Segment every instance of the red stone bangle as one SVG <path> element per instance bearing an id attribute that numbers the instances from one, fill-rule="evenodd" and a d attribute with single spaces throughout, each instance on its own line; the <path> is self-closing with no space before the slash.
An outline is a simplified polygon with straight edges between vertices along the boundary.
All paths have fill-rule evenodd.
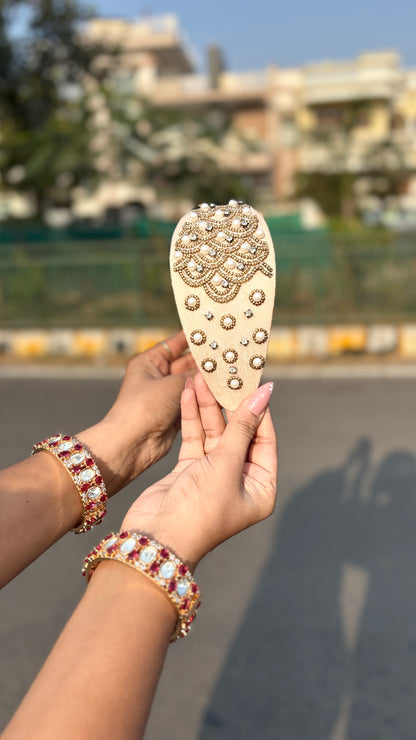
<path id="1" fill-rule="evenodd" d="M 74 437 L 59 434 L 34 444 L 31 455 L 43 450 L 53 454 L 65 467 L 72 479 L 79 493 L 83 509 L 83 516 L 80 524 L 71 531 L 81 533 L 89 530 L 95 525 L 101 522 L 106 513 L 106 502 L 108 498 L 103 478 L 88 450 Z"/>
<path id="2" fill-rule="evenodd" d="M 118 534 L 111 533 L 95 547 L 86 558 L 83 566 L 82 573 L 88 580 L 99 563 L 104 560 L 114 560 L 128 565 L 149 578 L 161 588 L 174 605 L 178 613 L 178 620 L 170 642 L 187 635 L 195 618 L 197 609 L 200 605 L 200 591 L 187 566 L 183 563 L 167 548 L 143 534 L 124 531 Z"/>

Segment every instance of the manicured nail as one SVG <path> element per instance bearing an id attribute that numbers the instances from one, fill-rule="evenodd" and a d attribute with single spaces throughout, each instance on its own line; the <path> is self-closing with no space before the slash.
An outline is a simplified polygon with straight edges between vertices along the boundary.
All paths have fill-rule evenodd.
<path id="1" fill-rule="evenodd" d="M 270 400 L 273 391 L 274 383 L 272 382 L 268 382 L 259 387 L 255 393 L 252 396 L 248 404 L 248 408 L 256 415 L 260 416 L 266 408 Z"/>
<path id="2" fill-rule="evenodd" d="M 190 377 L 188 377 L 185 382 L 185 388 L 193 388 L 194 386 L 193 379 Z"/>

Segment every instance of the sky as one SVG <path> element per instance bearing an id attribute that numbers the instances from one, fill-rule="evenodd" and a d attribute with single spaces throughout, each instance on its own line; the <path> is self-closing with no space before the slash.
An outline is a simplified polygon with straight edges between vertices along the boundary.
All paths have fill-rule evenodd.
<path id="1" fill-rule="evenodd" d="M 174 12 L 178 17 L 182 31 L 195 55 L 199 69 L 204 69 L 206 46 L 215 43 L 221 46 L 228 70 L 257 70 L 272 64 L 284 67 L 296 66 L 328 59 L 349 59 L 364 51 L 393 49 L 399 52 L 406 67 L 416 67 L 416 0 L 337 0 L 288 0 L 283 3 L 278 0 L 240 0 L 236 2 L 212 0 L 203 3 L 197 0 L 181 0 L 169 2 L 162 0 L 117 0 L 90 0 L 98 15 L 136 19 L 147 13 L 155 16 Z"/>

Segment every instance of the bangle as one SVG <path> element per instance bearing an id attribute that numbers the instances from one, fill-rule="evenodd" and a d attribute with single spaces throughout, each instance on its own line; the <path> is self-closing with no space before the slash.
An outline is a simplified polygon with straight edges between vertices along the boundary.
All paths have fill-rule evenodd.
<path id="1" fill-rule="evenodd" d="M 106 513 L 106 502 L 108 498 L 103 478 L 88 450 L 74 437 L 59 434 L 35 444 L 32 450 L 32 455 L 42 450 L 52 453 L 65 467 L 72 479 L 78 491 L 83 508 L 83 516 L 80 524 L 71 530 L 76 533 L 81 533 L 89 530 L 95 525 L 101 522 Z"/>
<path id="2" fill-rule="evenodd" d="M 85 559 L 82 574 L 89 580 L 94 570 L 102 560 L 114 560 L 133 567 L 136 571 L 144 574 L 160 587 L 174 605 L 178 613 L 178 620 L 170 642 L 173 642 L 180 637 L 185 637 L 188 633 L 196 615 L 196 611 L 200 605 L 200 591 L 188 567 L 167 548 L 143 534 L 124 531 L 118 534 L 111 533 L 96 546 Z"/>

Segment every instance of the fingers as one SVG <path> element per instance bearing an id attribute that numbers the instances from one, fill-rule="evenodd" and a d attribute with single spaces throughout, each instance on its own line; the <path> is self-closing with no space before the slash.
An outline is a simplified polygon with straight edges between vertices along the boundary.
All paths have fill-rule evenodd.
<path id="1" fill-rule="evenodd" d="M 242 402 L 232 416 L 224 432 L 221 444 L 221 451 L 242 469 L 247 456 L 249 447 L 259 426 L 265 410 L 267 408 L 273 389 L 273 383 L 266 383 L 259 388 L 250 396 Z M 267 433 L 271 431 L 266 425 Z"/>
<path id="2" fill-rule="evenodd" d="M 194 384 L 199 410 L 200 417 L 205 438 L 205 454 L 209 454 L 215 447 L 222 436 L 226 425 L 221 409 L 207 385 L 201 373 L 197 373 L 194 380 Z"/>
<path id="3" fill-rule="evenodd" d="M 191 352 L 187 351 L 180 357 L 172 362 L 170 366 L 170 373 L 175 374 L 185 373 L 191 370 L 196 371 L 196 365 L 194 359 Z"/>
<path id="4" fill-rule="evenodd" d="M 197 459 L 204 456 L 204 435 L 195 391 L 192 379 L 188 378 L 183 392 L 181 398 L 181 411 L 182 443 L 179 455 L 179 460 L 181 461 L 193 459 Z"/>
<path id="5" fill-rule="evenodd" d="M 270 411 L 268 408 L 255 433 L 248 452 L 248 461 L 262 468 L 275 477 L 277 476 L 277 447 L 276 436 Z"/>

